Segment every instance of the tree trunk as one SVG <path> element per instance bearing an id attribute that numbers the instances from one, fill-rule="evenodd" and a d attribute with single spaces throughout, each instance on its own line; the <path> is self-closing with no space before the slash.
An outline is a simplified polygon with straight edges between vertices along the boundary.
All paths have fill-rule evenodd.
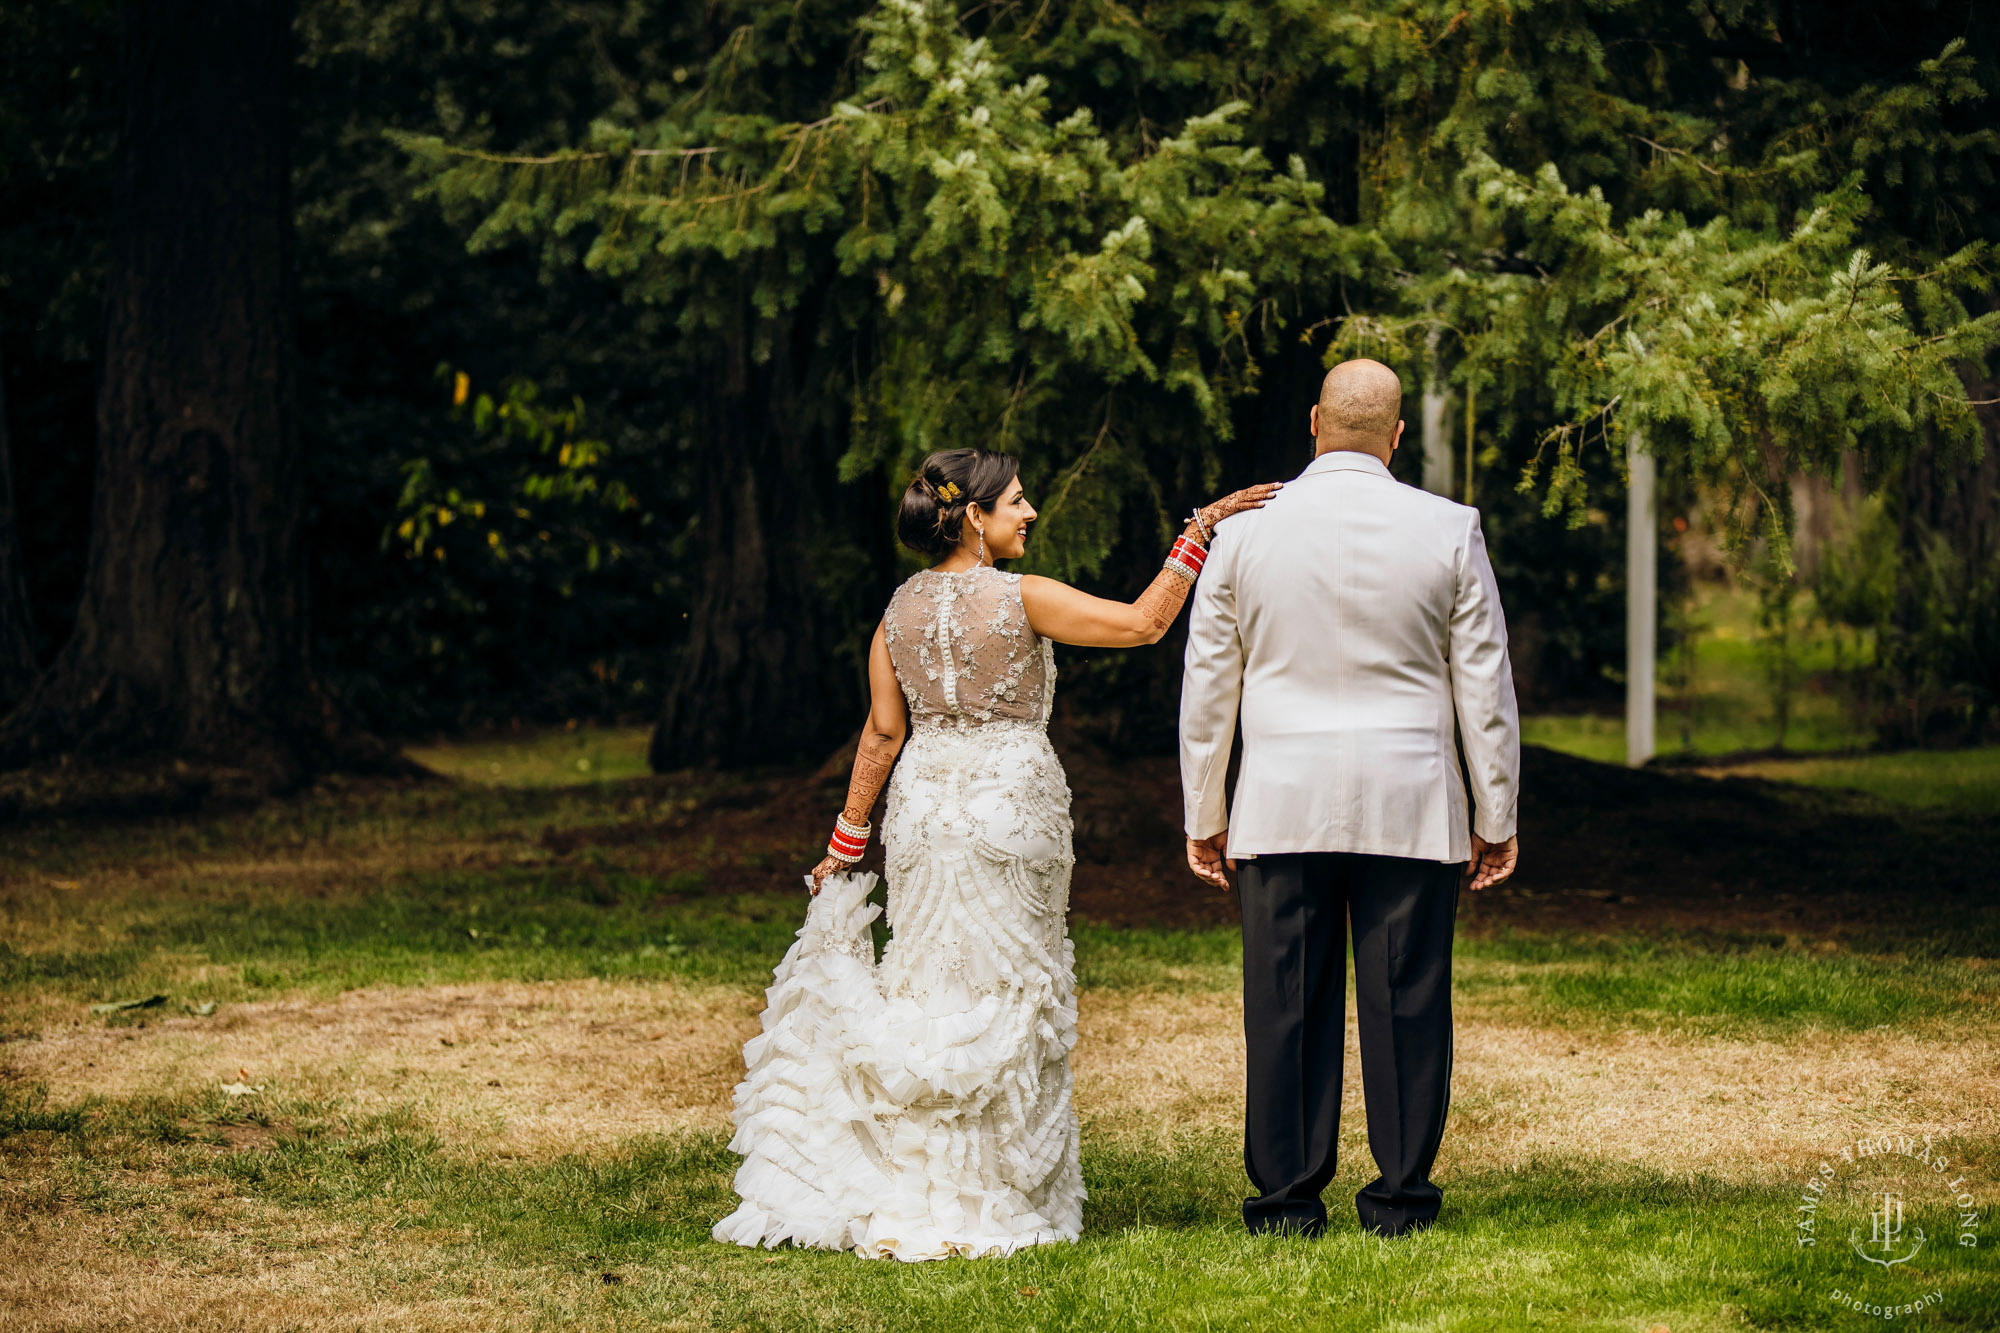
<path id="1" fill-rule="evenodd" d="M 13 494 L 10 443 L 7 427 L 4 374 L 0 374 L 0 710 L 26 695 L 36 673 L 33 632 Z"/>
<path id="2" fill-rule="evenodd" d="M 22 767 L 72 755 L 105 762 L 152 758 L 199 764 L 258 791 L 281 790 L 334 763 L 385 754 L 344 741 L 308 669 L 301 461 L 296 433 L 295 306 L 287 148 L 287 99 L 291 6 L 278 0 L 133 0 L 124 17 L 122 130 L 108 246 L 106 324 L 89 554 L 75 631 L 34 691 L 0 726 L 0 767 Z"/>
<path id="3" fill-rule="evenodd" d="M 736 766 L 820 758 L 855 732 L 866 711 L 866 646 L 886 601 L 890 517 L 874 485 L 842 485 L 837 477 L 846 399 L 826 384 L 828 349 L 819 345 L 819 303 L 810 301 L 779 321 L 745 315 L 717 343 L 698 406 L 700 510 L 695 530 L 702 579 L 690 612 L 688 640 L 648 751 L 655 772 L 708 764 Z M 753 343 L 769 346 L 768 356 L 752 356 Z"/>

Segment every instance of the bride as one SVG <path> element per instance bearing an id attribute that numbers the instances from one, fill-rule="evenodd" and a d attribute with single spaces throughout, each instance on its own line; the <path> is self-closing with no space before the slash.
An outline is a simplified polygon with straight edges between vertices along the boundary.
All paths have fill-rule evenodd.
<path id="1" fill-rule="evenodd" d="M 896 590 L 870 648 L 871 705 L 843 814 L 809 882 L 814 897 L 797 940 L 775 972 L 760 1033 L 745 1046 L 746 1076 L 736 1091 L 731 1149 L 745 1158 L 734 1183 L 742 1204 L 713 1229 L 716 1240 L 774 1247 L 782 1242 L 909 1260 L 992 1255 L 1079 1235 L 1083 1198 L 1068 1054 L 1075 1041 L 1074 953 L 1065 928 L 1072 859 L 1069 786 L 1046 734 L 1054 687 L 1053 643 L 1117 648 L 1158 642 L 1185 602 L 1216 524 L 1269 498 L 1275 484 L 1238 492 L 1195 512 L 1153 583 L 1131 604 L 1100 599 L 1048 578 L 1000 572 L 992 561 L 1022 557 L 1035 511 L 1025 498 L 1013 457 L 968 447 L 931 454 L 904 496 L 897 521 L 902 542 L 939 560 Z M 868 820 L 884 782 L 887 915 L 893 934 L 877 964 L 872 933 L 874 876 L 844 873 L 861 858 L 872 830 Z"/>

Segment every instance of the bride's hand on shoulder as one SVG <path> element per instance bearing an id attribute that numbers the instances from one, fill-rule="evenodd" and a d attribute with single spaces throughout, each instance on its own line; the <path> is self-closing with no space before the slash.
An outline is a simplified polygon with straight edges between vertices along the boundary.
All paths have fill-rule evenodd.
<path id="1" fill-rule="evenodd" d="M 1204 524 L 1212 531 L 1217 524 L 1238 513 L 1261 508 L 1283 487 L 1283 483 L 1266 483 L 1249 487 L 1229 494 L 1204 507 L 1199 511 Z"/>
<path id="2" fill-rule="evenodd" d="M 811 884 L 810 893 L 816 897 L 821 890 L 825 879 L 829 874 L 840 873 L 853 868 L 830 854 L 820 861 L 808 874 Z"/>

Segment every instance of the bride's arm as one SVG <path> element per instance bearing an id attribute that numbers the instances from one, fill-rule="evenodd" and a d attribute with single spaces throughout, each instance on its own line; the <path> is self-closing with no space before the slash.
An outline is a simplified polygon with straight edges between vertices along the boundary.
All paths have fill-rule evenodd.
<path id="1" fill-rule="evenodd" d="M 871 700 L 869 715 L 861 735 L 842 818 L 849 826 L 865 827 L 907 734 L 907 705 L 894 672 L 882 626 L 878 626 L 870 648 L 869 673 Z M 812 871 L 813 893 L 817 894 L 826 876 L 846 869 L 851 863 L 830 852 Z"/>
<path id="2" fill-rule="evenodd" d="M 1129 647 L 1159 642 L 1176 618 L 1192 589 L 1192 578 L 1169 563 L 1136 600 L 1129 603 L 1095 597 L 1059 581 L 1041 576 L 1024 576 L 1019 589 L 1031 627 L 1042 637 L 1078 647 Z M 1205 546 L 1204 535 L 1232 514 L 1261 507 L 1282 485 L 1274 483 L 1256 486 L 1232 494 L 1201 510 L 1201 522 L 1190 520 L 1182 536 Z"/>

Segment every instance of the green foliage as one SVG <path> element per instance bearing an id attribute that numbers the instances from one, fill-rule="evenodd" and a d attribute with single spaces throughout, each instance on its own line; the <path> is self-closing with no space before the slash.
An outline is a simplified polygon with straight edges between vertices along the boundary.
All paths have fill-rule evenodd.
<path id="1" fill-rule="evenodd" d="M 1126 593 L 1156 562 L 1167 517 L 1220 489 L 1296 470 L 1310 367 L 1321 355 L 1370 350 L 1418 382 L 1478 389 L 1479 504 L 1542 693 L 1566 697 L 1608 687 L 1620 665 L 1623 438 L 1641 427 L 1682 507 L 1715 490 L 1736 532 L 1786 550 L 1786 469 L 1828 471 L 1852 447 L 1877 482 L 1972 446 L 1963 377 L 1995 340 L 1989 277 L 1996 234 L 1995 38 L 1950 6 L 1919 0 L 1889 25 L 1862 3 L 1381 0 L 1347 9 L 1301 0 L 1165 0 L 1140 12 L 1109 0 L 958 10 L 912 0 L 729 0 L 697 8 L 470 0 L 299 8 L 296 181 L 317 662 L 350 708 L 371 725 L 409 731 L 483 718 L 650 710 L 699 597 L 704 455 L 725 351 L 755 366 L 813 363 L 779 404 L 784 426 L 831 442 L 806 501 L 825 557 L 813 573 L 845 616 L 895 573 L 879 519 L 920 452 L 972 439 L 1020 452 L 1044 521 L 1035 567 Z M 115 126 L 116 6 L 22 2 L 1 17 L 0 336 L 43 657 L 67 628 L 86 526 L 103 212 Z M 484 387 L 534 383 L 546 403 L 588 402 L 600 485 L 625 487 L 637 509 L 557 496 L 562 525 L 472 528 L 450 491 L 507 516 L 539 464 L 532 440 L 444 420 L 429 374 L 445 361 Z M 1986 548 L 1956 526 L 1933 524 L 1944 555 L 1897 528 L 1898 634 L 1942 646 L 1936 695 L 1969 700 Z M 408 487 L 448 555 L 404 560 L 410 539 L 380 542 Z M 1160 653 L 1116 676 L 1121 700 L 1172 670 Z M 1934 633 L 1908 607 L 1926 580 L 1943 590 Z"/>
<path id="2" fill-rule="evenodd" d="M 1877 500 L 1867 503 L 1823 561 L 1814 581 L 1819 603 L 1830 621 L 1866 633 L 1874 644 L 1873 659 L 1857 672 L 1856 690 L 1884 736 L 1900 741 L 1979 741 L 2000 702 L 2000 541 L 1990 518 L 1956 534 L 1907 511 L 1899 525 L 1889 505 Z M 1962 497 L 1975 505 L 1997 493 Z M 1975 485 L 1991 473 L 1974 472 Z M 1905 479 L 1891 493 L 1906 491 Z"/>
<path id="3" fill-rule="evenodd" d="M 901 0 L 866 15 L 853 61 L 792 116 L 776 114 L 762 9 L 746 10 L 741 45 L 758 59 L 716 55 L 677 99 L 601 118 L 578 147 L 507 155 L 435 135 L 398 138 L 479 248 L 532 238 L 548 264 L 575 261 L 669 311 L 689 336 L 725 328 L 740 292 L 766 316 L 812 306 L 855 363 L 843 477 L 895 492 L 914 457 L 941 444 L 977 438 L 1020 452 L 1047 517 L 1035 567 L 1086 576 L 1138 531 L 1231 473 L 1242 402 L 1289 340 L 1336 327 L 1327 357 L 1370 351 L 1412 372 L 1482 387 L 1503 473 L 1578 528 L 1622 476 L 1624 436 L 1636 428 L 1681 483 L 1721 489 L 1738 539 L 1757 533 L 1787 561 L 1787 471 L 1830 472 L 1852 450 L 1877 474 L 1895 467 L 1922 430 L 1967 453 L 1978 439 L 1959 369 L 2000 342 L 2000 314 L 1967 308 L 1989 287 L 1990 240 L 1975 219 L 1991 195 L 1995 134 L 1975 113 L 1995 73 L 1989 52 L 1946 39 L 1903 66 L 1849 43 L 1808 69 L 1699 54 L 1756 41 L 1794 21 L 1758 5 L 1681 9 L 1624 2 L 1480 9 L 1406 1 L 1340 14 L 1301 4 L 1175 3 L 1134 24 L 1119 7 L 1089 3 L 987 14 Z M 1519 524 L 1514 539 L 1538 551 L 1549 540 Z M 1938 205 L 1922 219 L 1908 206 L 1913 190 Z M 1567 617 L 1538 592 L 1529 611 Z"/>
<path id="4" fill-rule="evenodd" d="M 1759 653 L 1771 704 L 1773 723 L 1772 749 L 1786 750 L 1802 674 L 1798 650 L 1802 627 L 1796 606 L 1800 589 L 1789 568 L 1782 566 L 1777 550 L 1768 542 L 1750 559 L 1749 582 L 1757 601 L 1756 623 Z"/>
<path id="5" fill-rule="evenodd" d="M 1753 492 L 1774 521 L 1787 513 L 1770 492 L 1793 469 L 1836 475 L 1843 452 L 1858 452 L 1878 466 L 1899 461 L 1914 433 L 1926 425 L 1968 450 L 1978 436 L 1958 367 L 2000 343 L 2000 311 L 1969 318 L 1961 308 L 1945 312 L 1953 287 L 1983 285 L 1985 246 L 1966 247 L 1928 276 L 1901 272 L 1851 245 L 1865 201 L 1853 184 L 1824 200 L 1783 238 L 1731 227 L 1721 218 L 1695 229 L 1678 217 L 1649 212 L 1618 226 L 1599 192 L 1575 196 L 1548 167 L 1532 183 L 1487 161 L 1472 169 L 1482 203 L 1506 214 L 1534 238 L 1525 253 L 1552 274 L 1546 281 L 1502 276 L 1491 283 L 1494 331 L 1474 342 L 1474 357 L 1533 367 L 1567 418 L 1543 437 L 1555 449 L 1548 510 L 1582 499 L 1575 453 L 1585 430 L 1616 412 L 1625 432 L 1643 428 L 1649 450 L 1678 471 Z M 1926 334 L 1912 323 L 1899 286 L 1944 317 L 1943 330 Z"/>
<path id="6" fill-rule="evenodd" d="M 1783 562 L 1789 512 L 1779 487 L 1789 471 L 1837 475 L 1843 453 L 1858 452 L 1878 473 L 1901 462 L 1918 432 L 1930 429 L 1964 455 L 1977 450 L 1979 431 L 1960 371 L 2000 344 L 2000 312 L 1971 313 L 1964 302 L 1990 290 L 1992 249 L 1984 237 L 1935 254 L 1904 234 L 1882 238 L 1905 260 L 1875 260 L 1865 168 L 1911 141 L 1898 116 L 1926 117 L 1944 159 L 1971 158 L 1988 184 L 1999 141 L 1989 127 L 1953 136 L 1936 124 L 1938 107 L 1984 96 L 1963 42 L 1954 40 L 1906 86 L 1864 85 L 1843 108 L 1813 107 L 1759 153 L 1754 139 L 1715 166 L 1679 149 L 1655 147 L 1677 169 L 1626 175 L 1617 203 L 1600 183 L 1577 189 L 1558 160 L 1510 167 L 1475 115 L 1451 131 L 1462 164 L 1408 230 L 1412 240 L 1453 214 L 1455 239 L 1491 246 L 1483 264 L 1446 250 L 1412 275 L 1396 310 L 1347 319 L 1335 349 L 1415 360 L 1441 330 L 1458 346 L 1460 380 L 1498 385 L 1507 403 L 1541 400 L 1553 415 L 1519 481 L 1532 490 L 1547 467 L 1546 512 L 1584 521 L 1583 450 L 1593 437 L 1618 459 L 1633 429 L 1673 473 L 1755 498 L 1745 517 L 1759 519 Z M 1643 122 L 1648 107 L 1612 102 L 1615 121 Z M 1830 139 L 1803 155 L 1791 150 L 1809 129 Z M 1788 194 L 1799 202 L 1795 221 L 1772 206 Z M 1406 199 L 1389 217 L 1411 218 L 1417 204 Z M 1790 188 L 1744 190 L 1775 176 Z M 1698 189 L 1680 167 L 1712 178 Z M 1714 147 L 1730 137 L 1708 125 Z M 1696 210 L 1660 206 L 1682 197 Z M 1587 70 L 1615 85 L 1609 69 Z"/>
<path id="7" fill-rule="evenodd" d="M 1212 443 L 1229 435 L 1229 403 L 1255 376 L 1245 327 L 1258 297 L 1283 284 L 1334 277 L 1347 262 L 1348 239 L 1319 206 L 1322 190 L 1298 161 L 1282 171 L 1242 142 L 1243 103 L 1227 101 L 1144 149 L 1105 134 L 1088 109 L 1053 106 L 1046 75 L 1017 75 L 998 42 L 971 35 L 946 6 L 897 0 L 867 17 L 860 74 L 816 120 L 790 124 L 710 107 L 632 127 L 596 124 L 587 148 L 530 158 L 454 148 L 438 137 L 401 136 L 448 210 L 477 218 L 475 249 L 530 234 L 561 250 L 587 233 L 580 260 L 649 302 L 677 305 L 683 329 L 719 330 L 737 274 L 749 277 L 751 303 L 768 315 L 795 307 L 816 283 L 842 286 L 841 309 L 867 308 L 870 370 L 856 388 L 844 475 L 886 477 L 891 490 L 923 452 L 971 437 L 1020 452 L 1049 501 L 1051 538 L 1036 562 L 1068 576 L 1096 568 L 1111 549 L 1119 505 L 1135 494 L 1163 506 L 1160 481 L 1179 454 L 1212 486 Z"/>
<path id="8" fill-rule="evenodd" d="M 616 533 L 640 506 L 627 483 L 605 473 L 605 441 L 581 437 L 585 411 L 580 397 L 565 409 L 542 406 L 536 386 L 516 379 L 505 386 L 503 399 L 469 391 L 469 376 L 441 364 L 436 377 L 453 382 L 454 419 L 470 426 L 470 441 L 444 458 L 417 457 L 403 463 L 404 485 L 397 504 L 399 519 L 383 541 L 404 543 L 410 558 L 446 560 L 450 551 L 500 565 L 533 563 L 561 597 L 574 596 L 576 578 L 629 556 Z M 637 515 L 641 527 L 654 516 Z"/>
<path id="9" fill-rule="evenodd" d="M 652 712 L 664 662 L 686 607 L 682 552 L 689 485 L 677 379 L 647 311 L 619 302 L 615 289 L 574 272 L 547 275 L 518 255 L 467 256 L 462 235 L 416 194 L 404 155 L 382 136 L 385 127 L 496 135 L 530 145 L 568 139 L 636 82 L 670 81 L 669 51 L 679 13 L 644 17 L 616 4 L 537 5 L 524 0 L 466 0 L 362 6 L 306 2 L 297 18 L 298 136 L 294 152 L 301 264 L 302 428 L 312 479 L 310 519 L 317 667 L 362 724 L 404 734 L 516 717 L 546 720 Z M 527 436 L 478 428 L 441 393 L 432 371 L 443 361 L 504 404 L 517 384 L 535 386 L 537 411 L 588 403 L 587 438 L 599 442 L 596 497 L 554 495 L 546 504 L 521 493 L 528 477 L 564 474 Z M 442 527 L 446 558 L 407 559 L 408 539 L 382 540 L 406 516 L 400 506 L 419 462 L 431 472 L 423 500 L 446 505 L 449 489 L 486 504 L 498 523 Z M 602 502 L 610 487 L 639 500 L 637 509 Z M 511 559 L 495 560 L 487 531 L 499 531 Z"/>

